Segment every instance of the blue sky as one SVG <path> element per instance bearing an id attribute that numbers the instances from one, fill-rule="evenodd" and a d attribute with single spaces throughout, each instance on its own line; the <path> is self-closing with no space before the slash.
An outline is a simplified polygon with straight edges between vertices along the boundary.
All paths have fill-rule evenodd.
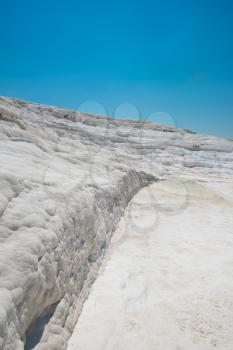
<path id="1" fill-rule="evenodd" d="M 147 118 L 194 130 L 233 138 L 233 2 L 229 0 L 181 0 L 105 1 L 43 0 L 39 1 L 19 0 L 0 1 L 1 8 L 0 79 L 0 94 L 47 104 L 52 104 L 92 112 L 109 114 L 118 117 Z"/>

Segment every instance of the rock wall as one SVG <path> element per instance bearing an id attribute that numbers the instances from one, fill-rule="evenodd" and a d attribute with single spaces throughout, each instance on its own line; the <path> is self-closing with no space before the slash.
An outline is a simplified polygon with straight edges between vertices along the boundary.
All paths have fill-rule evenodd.
<path id="1" fill-rule="evenodd" d="M 76 323 L 82 303 L 88 294 L 88 289 L 96 275 L 101 258 L 112 234 L 128 202 L 138 190 L 150 182 L 146 175 L 131 171 L 125 175 L 109 190 L 102 190 L 87 186 L 80 192 L 74 192 L 70 194 L 69 201 L 58 209 L 56 215 L 61 219 L 56 224 L 56 229 L 36 228 L 29 229 L 20 236 L 24 246 L 24 251 L 20 250 L 20 257 L 17 253 L 19 241 L 15 240 L 8 251 L 13 262 L 16 254 L 18 259 L 17 266 L 11 266 L 11 273 L 17 273 L 24 280 L 24 284 L 20 287 L 12 289 L 10 293 L 6 288 L 0 300 L 5 300 L 8 305 L 7 314 L 3 313 L 4 321 L 1 335 L 4 342 L 2 346 L 7 349 L 23 349 L 25 345 L 19 340 L 25 338 L 26 332 L 42 313 L 46 313 L 51 305 L 58 304 L 50 321 L 48 328 L 36 349 L 65 349 L 67 340 L 71 334 Z M 55 213 L 52 211 L 48 214 L 53 218 Z M 78 309 L 76 304 L 80 305 Z"/>

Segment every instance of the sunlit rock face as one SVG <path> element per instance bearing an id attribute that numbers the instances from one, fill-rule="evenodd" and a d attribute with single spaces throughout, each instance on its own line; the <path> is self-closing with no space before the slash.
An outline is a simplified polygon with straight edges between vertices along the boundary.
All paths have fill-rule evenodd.
<path id="1" fill-rule="evenodd" d="M 165 127 L 149 123 L 115 120 L 48 106 L 39 105 L 2 97 L 0 101 L 0 269 L 0 350 L 32 349 L 43 350 L 66 349 L 68 340 L 76 324 L 90 287 L 95 278 L 103 256 L 112 235 L 129 202 L 142 187 L 165 180 L 171 177 L 179 177 L 199 183 L 207 181 L 212 186 L 218 188 L 216 184 L 225 183 L 224 194 L 230 200 L 232 191 L 233 169 L 233 141 L 205 135 L 194 134 L 183 130 Z M 41 327 L 40 334 L 33 336 L 35 328 Z"/>

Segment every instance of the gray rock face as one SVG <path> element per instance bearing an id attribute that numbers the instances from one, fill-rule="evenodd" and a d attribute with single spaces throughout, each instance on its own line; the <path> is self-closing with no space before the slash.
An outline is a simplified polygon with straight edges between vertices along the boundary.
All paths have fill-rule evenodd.
<path id="1" fill-rule="evenodd" d="M 0 350 L 11 350 L 29 349 L 45 350 L 66 349 L 68 340 L 78 319 L 84 301 L 88 295 L 89 288 L 96 276 L 102 257 L 110 239 L 128 203 L 139 190 L 150 183 L 181 175 L 200 181 L 225 182 L 232 192 L 233 168 L 233 141 L 193 133 L 178 129 L 164 127 L 147 122 L 133 122 L 95 116 L 54 107 L 39 105 L 2 97 L 0 101 L 0 299 Z M 44 317 L 46 324 L 36 344 L 31 344 L 27 339 L 35 324 Z"/>

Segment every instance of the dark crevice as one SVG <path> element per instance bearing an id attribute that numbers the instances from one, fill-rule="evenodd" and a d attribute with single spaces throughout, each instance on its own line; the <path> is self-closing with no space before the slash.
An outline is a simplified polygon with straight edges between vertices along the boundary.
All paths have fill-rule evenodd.
<path id="1" fill-rule="evenodd" d="M 30 350 L 34 349 L 37 344 L 39 344 L 43 334 L 45 327 L 49 322 L 55 311 L 56 307 L 58 303 L 57 303 L 50 306 L 43 312 L 41 316 L 37 318 L 29 328 L 26 333 L 26 340 L 24 350 Z"/>

